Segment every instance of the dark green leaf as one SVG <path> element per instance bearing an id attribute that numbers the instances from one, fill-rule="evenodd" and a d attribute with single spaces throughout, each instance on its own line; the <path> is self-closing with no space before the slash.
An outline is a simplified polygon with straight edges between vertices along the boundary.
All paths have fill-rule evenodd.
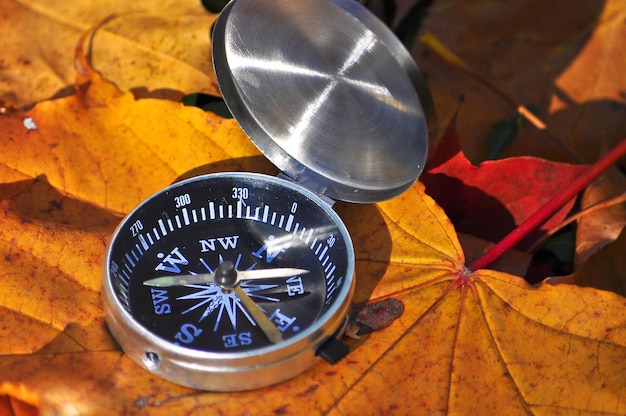
<path id="1" fill-rule="evenodd" d="M 546 241 L 542 248 L 551 252 L 562 262 L 572 262 L 573 260 L 575 249 L 575 234 L 573 230 L 569 230 L 558 234 Z"/>
<path id="2" fill-rule="evenodd" d="M 221 12 L 221 11 L 229 1 L 227 0 L 202 0 L 202 4 L 205 9 L 212 13 L 217 13 Z"/>
<path id="3" fill-rule="evenodd" d="M 510 119 L 496 122 L 486 137 L 487 149 L 487 159 L 490 160 L 497 159 L 504 150 L 519 136 L 521 129 L 522 116 L 518 114 Z"/>
<path id="4" fill-rule="evenodd" d="M 230 111 L 222 98 L 200 93 L 194 93 L 186 96 L 182 99 L 182 103 L 186 106 L 194 106 L 202 109 L 206 111 L 210 111 L 224 118 L 232 118 Z"/>
<path id="5" fill-rule="evenodd" d="M 498 159 L 503 151 L 520 135 L 522 126 L 523 116 L 519 113 L 507 120 L 496 122 L 486 137 L 487 151 L 487 160 L 491 160 Z M 538 107 L 533 105 L 527 105 L 526 108 L 533 114 L 538 115 L 540 112 Z"/>

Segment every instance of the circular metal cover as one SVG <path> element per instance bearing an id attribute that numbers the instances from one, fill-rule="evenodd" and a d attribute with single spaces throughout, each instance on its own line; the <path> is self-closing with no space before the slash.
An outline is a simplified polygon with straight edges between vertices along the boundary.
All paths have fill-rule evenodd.
<path id="1" fill-rule="evenodd" d="M 220 88 L 227 105 L 242 128 L 259 149 L 282 171 L 302 185 L 328 197 L 350 202 L 373 202 L 394 197 L 410 187 L 422 172 L 427 155 L 428 131 L 426 116 L 432 109 L 432 102 L 420 72 L 410 55 L 389 29 L 365 8 L 353 0 L 235 0 L 227 5 L 216 22 L 213 35 L 213 61 Z"/>

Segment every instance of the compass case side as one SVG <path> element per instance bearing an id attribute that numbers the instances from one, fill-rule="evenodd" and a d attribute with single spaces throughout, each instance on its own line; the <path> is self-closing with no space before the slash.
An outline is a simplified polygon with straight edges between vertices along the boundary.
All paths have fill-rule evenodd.
<path id="1" fill-rule="evenodd" d="M 319 347 L 335 334 L 336 330 L 341 328 L 349 311 L 354 286 L 353 284 L 344 304 L 330 318 L 325 326 L 304 339 L 286 349 L 262 355 L 256 351 L 252 354 L 241 354 L 228 357 L 180 348 L 163 341 L 138 324 L 124 311 L 122 306 L 112 307 L 106 306 L 118 302 L 109 284 L 105 284 L 105 319 L 111 332 L 126 355 L 143 368 L 162 378 L 174 383 L 201 390 L 224 392 L 252 390 L 276 384 L 295 377 L 322 360 L 315 354 Z"/>

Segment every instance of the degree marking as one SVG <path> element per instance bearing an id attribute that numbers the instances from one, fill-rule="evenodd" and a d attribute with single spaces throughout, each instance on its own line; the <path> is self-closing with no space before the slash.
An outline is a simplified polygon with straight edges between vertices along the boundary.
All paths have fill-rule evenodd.
<path id="1" fill-rule="evenodd" d="M 124 270 L 122 270 L 121 273 L 118 274 L 118 277 L 121 281 L 127 288 L 129 285 L 129 281 L 130 279 L 128 273 Z"/>
<path id="2" fill-rule="evenodd" d="M 267 223 L 269 214 L 270 207 L 267 204 L 264 208 L 262 221 L 263 223 Z"/>
<path id="3" fill-rule="evenodd" d="M 336 291 L 337 287 L 335 283 L 336 282 L 332 282 L 329 288 L 328 287 L 327 298 L 330 299 L 331 299 L 332 296 L 335 291 Z"/>
<path id="4" fill-rule="evenodd" d="M 243 202 L 241 199 L 237 201 L 236 214 L 236 218 L 242 218 L 243 214 Z"/>
<path id="5" fill-rule="evenodd" d="M 140 234 L 139 236 L 139 240 L 141 244 L 143 247 L 144 251 L 148 250 L 149 249 L 149 245 L 147 243 L 145 238 L 143 234 Z"/>
<path id="6" fill-rule="evenodd" d="M 305 242 L 305 244 L 308 244 L 313 234 L 314 229 L 310 229 L 308 234 L 307 235 Z M 306 229 L 307 228 L 303 228 L 303 232 L 302 230 L 303 236 Z"/>
<path id="7" fill-rule="evenodd" d="M 163 219 L 159 219 L 158 221 L 159 227 L 160 225 L 161 232 L 163 236 L 166 236 L 168 233 L 165 227 L 165 225 Z"/>
<path id="8" fill-rule="evenodd" d="M 328 272 L 326 276 L 327 278 L 327 280 L 332 278 L 334 276 L 334 272 L 336 268 L 337 267 L 333 265 L 333 266 L 329 272 Z"/>
<path id="9" fill-rule="evenodd" d="M 128 261 L 132 267 L 135 267 L 136 264 L 135 263 L 129 254 L 130 253 L 126 253 L 126 255 L 125 256 Z"/>
<path id="10" fill-rule="evenodd" d="M 287 221 L 287 222 L 285 226 L 285 231 L 290 232 L 293 223 L 294 217 L 293 215 L 289 215 Z"/>
<path id="11" fill-rule="evenodd" d="M 327 251 L 328 251 L 328 246 L 325 246 L 321 253 L 319 254 L 318 259 L 321 261 L 324 257 L 325 256 Z"/>
<path id="12" fill-rule="evenodd" d="M 215 209 L 215 205 L 214 202 L 209 202 L 209 215 L 211 220 L 214 220 L 216 217 Z"/>

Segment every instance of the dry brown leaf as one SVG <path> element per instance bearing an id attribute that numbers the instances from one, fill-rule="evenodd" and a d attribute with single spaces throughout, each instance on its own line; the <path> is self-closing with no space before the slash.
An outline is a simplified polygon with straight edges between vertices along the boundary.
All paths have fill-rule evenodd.
<path id="1" fill-rule="evenodd" d="M 591 256 L 618 238 L 626 224 L 626 202 L 613 206 L 583 216 L 579 221 L 576 231 L 576 248 L 574 260 L 575 270 L 579 269 Z M 608 170 L 585 190 L 580 203 L 583 209 L 626 192 L 626 178 L 617 168 L 613 167 Z"/>
<path id="2" fill-rule="evenodd" d="M 590 287 L 610 291 L 626 296 L 626 255 L 626 232 L 622 232 L 617 240 L 607 245 L 589 257 L 589 259 L 577 270 L 572 274 L 568 276 L 550 278 L 548 282 L 552 284 L 575 284 L 584 287 Z"/>

